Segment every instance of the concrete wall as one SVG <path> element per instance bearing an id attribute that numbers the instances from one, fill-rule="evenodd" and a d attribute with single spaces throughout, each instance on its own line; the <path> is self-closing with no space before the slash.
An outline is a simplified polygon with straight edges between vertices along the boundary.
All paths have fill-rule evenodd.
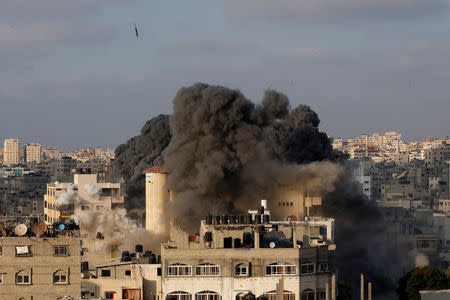
<path id="1" fill-rule="evenodd" d="M 32 295 L 34 300 L 53 300 L 65 296 L 70 296 L 79 298 L 81 293 L 80 246 L 80 239 L 71 237 L 40 238 L 28 237 L 0 237 L 0 244 L 2 251 L 2 255 L 0 255 L 0 274 L 3 278 L 3 282 L 0 286 L 0 299 L 9 300 L 22 298 L 30 300 Z M 68 280 L 67 284 L 58 284 L 53 282 L 53 277 L 55 272 L 68 274 Z M 30 246 L 31 252 L 31 256 L 16 256 L 16 246 Z M 25 285 L 16 283 L 16 274 L 27 274 L 31 276 L 31 283 Z M 64 245 L 68 247 L 68 252 L 67 256 L 55 256 L 53 246 Z"/>

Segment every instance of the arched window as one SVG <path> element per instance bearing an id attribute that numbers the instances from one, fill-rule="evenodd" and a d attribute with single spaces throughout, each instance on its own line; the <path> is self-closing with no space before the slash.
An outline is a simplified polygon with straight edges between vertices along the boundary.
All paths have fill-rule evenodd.
<path id="1" fill-rule="evenodd" d="M 235 276 L 247 276 L 249 275 L 248 268 L 247 264 L 243 263 L 239 263 L 241 264 L 236 265 L 235 270 Z"/>
<path id="2" fill-rule="evenodd" d="M 292 292 L 285 290 L 283 292 L 283 300 L 295 300 L 295 294 Z M 277 299 L 276 295 L 276 291 L 274 290 L 264 293 L 264 297 L 265 295 L 267 298 L 267 300 L 275 300 Z"/>
<path id="3" fill-rule="evenodd" d="M 285 262 L 277 262 L 266 266 L 266 275 L 282 275 L 280 274 L 289 275 L 295 275 L 296 273 L 296 266 Z"/>
<path id="4" fill-rule="evenodd" d="M 188 293 L 183 291 L 177 291 L 170 293 L 166 296 L 166 300 L 191 300 L 191 294 Z"/>
<path id="5" fill-rule="evenodd" d="M 306 289 L 302 291 L 300 296 L 300 300 L 313 300 L 315 299 L 315 295 L 313 294 L 315 294 L 314 290 L 310 289 Z"/>
<path id="6" fill-rule="evenodd" d="M 220 296 L 217 292 L 211 291 L 203 291 L 196 294 L 196 300 L 220 300 L 221 297 Z"/>
<path id="7" fill-rule="evenodd" d="M 30 285 L 31 283 L 31 276 L 29 273 L 22 271 L 18 271 L 20 272 L 16 273 L 16 276 L 15 280 L 17 285 Z"/>
<path id="8" fill-rule="evenodd" d="M 188 265 L 177 263 L 178 264 L 173 264 L 168 266 L 167 269 L 167 276 L 191 276 L 192 274 L 192 267 L 189 265 Z"/>
<path id="9" fill-rule="evenodd" d="M 68 273 L 61 270 L 59 270 L 54 273 L 53 274 L 53 283 L 56 284 L 68 284 Z"/>
<path id="10" fill-rule="evenodd" d="M 204 263 L 206 264 L 201 264 L 196 266 L 196 273 L 194 273 L 198 276 L 219 276 L 220 274 L 220 266 L 208 263 Z"/>

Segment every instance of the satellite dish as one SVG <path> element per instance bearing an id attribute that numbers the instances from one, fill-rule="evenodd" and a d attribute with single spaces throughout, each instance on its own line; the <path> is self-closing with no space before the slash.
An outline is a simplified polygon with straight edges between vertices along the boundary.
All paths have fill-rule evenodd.
<path id="1" fill-rule="evenodd" d="M 38 225 L 38 234 L 41 235 L 47 231 L 47 226 L 44 222 L 40 222 Z"/>
<path id="2" fill-rule="evenodd" d="M 59 224 L 59 228 L 60 230 L 64 230 L 65 228 L 65 224 Z"/>
<path id="3" fill-rule="evenodd" d="M 2 237 L 6 237 L 6 231 L 3 226 L 0 225 L 0 232 L 2 236 Z"/>
<path id="4" fill-rule="evenodd" d="M 269 247 L 271 248 L 275 248 L 275 243 L 274 242 L 270 242 Z"/>
<path id="5" fill-rule="evenodd" d="M 15 234 L 19 236 L 22 236 L 26 234 L 28 230 L 27 226 L 24 224 L 19 224 L 15 227 L 14 232 Z"/>

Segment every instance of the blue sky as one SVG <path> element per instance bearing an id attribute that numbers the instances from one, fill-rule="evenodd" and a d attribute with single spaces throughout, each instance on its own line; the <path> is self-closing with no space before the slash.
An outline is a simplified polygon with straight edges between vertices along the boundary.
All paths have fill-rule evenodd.
<path id="1" fill-rule="evenodd" d="M 160 1 L 126 0 L 4 0 L 0 12 L 0 139 L 13 136 L 20 138 L 23 143 L 36 141 L 45 145 L 52 144 L 67 150 L 83 146 L 113 147 L 136 135 L 146 120 L 158 114 L 171 112 L 173 98 L 179 88 L 200 81 L 239 89 L 252 101 L 259 102 L 266 88 L 273 88 L 287 94 L 293 107 L 301 103 L 309 105 L 319 114 L 322 128 L 332 136 L 348 137 L 366 133 L 398 130 L 408 139 L 450 135 L 450 19 L 449 2 L 441 0 L 278 0 L 206 0 Z M 141 35 L 137 40 L 133 32 L 133 23 L 137 24 Z"/>

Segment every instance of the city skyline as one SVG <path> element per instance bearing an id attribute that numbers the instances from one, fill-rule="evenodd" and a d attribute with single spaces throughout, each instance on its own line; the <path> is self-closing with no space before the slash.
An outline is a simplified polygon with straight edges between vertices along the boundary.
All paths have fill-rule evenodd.
<path id="1" fill-rule="evenodd" d="M 272 88 L 287 94 L 293 106 L 306 104 L 319 114 L 322 129 L 336 137 L 354 136 L 362 132 L 400 131 L 407 139 L 448 135 L 450 106 L 448 81 L 449 73 L 449 10 L 446 1 L 432 0 L 424 4 L 419 1 L 383 2 L 368 1 L 355 7 L 356 1 L 348 0 L 337 7 L 325 0 L 318 1 L 316 6 L 304 8 L 302 0 L 296 4 L 286 1 L 275 10 L 267 1 L 242 3 L 234 1 L 203 2 L 201 12 L 193 1 L 156 4 L 138 0 L 125 3 L 117 1 L 78 1 L 76 6 L 68 2 L 47 0 L 37 3 L 24 0 L 6 3 L 0 13 L 1 79 L 4 84 L 0 89 L 0 125 L 2 138 L 15 135 L 22 140 L 38 139 L 42 144 L 50 144 L 57 139 L 61 148 L 75 148 L 85 144 L 114 147 L 137 134 L 146 121 L 161 113 L 171 113 L 173 99 L 179 88 L 201 81 L 240 89 L 247 98 L 259 104 L 265 89 Z M 135 36 L 133 23 L 139 28 L 139 39 Z"/>

